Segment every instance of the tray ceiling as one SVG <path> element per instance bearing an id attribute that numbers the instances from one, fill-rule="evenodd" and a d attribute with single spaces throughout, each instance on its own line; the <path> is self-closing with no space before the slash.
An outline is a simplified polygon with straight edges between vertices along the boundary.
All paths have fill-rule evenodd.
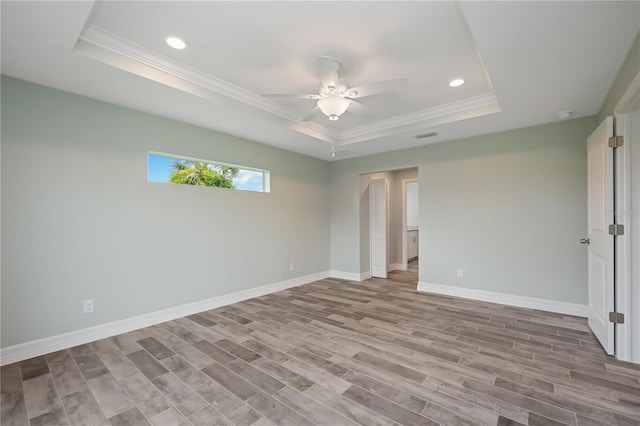
<path id="1" fill-rule="evenodd" d="M 559 111 L 572 110 L 577 117 L 596 113 L 639 28 L 639 3 L 632 2 L 271 2 L 52 2 L 2 3 L 2 73 L 244 137 L 328 160 L 331 147 L 350 148 L 338 157 L 389 151 L 462 137 L 553 121 Z M 316 105 L 314 100 L 267 98 L 260 95 L 274 92 L 317 93 L 321 84 L 315 68 L 317 55 L 330 56 L 341 64 L 340 76 L 349 87 L 383 80 L 406 77 L 409 83 L 403 88 L 357 100 L 367 108 L 363 114 L 350 109 L 336 122 L 321 114 L 306 122 L 300 120 Z M 188 46 L 177 51 L 165 43 L 167 36 L 179 36 Z M 454 78 L 463 78 L 466 84 L 453 88 L 447 84 Z M 415 139 L 415 135 L 436 132 L 434 137 Z M 31 31 L 28 41 L 19 37 Z"/>

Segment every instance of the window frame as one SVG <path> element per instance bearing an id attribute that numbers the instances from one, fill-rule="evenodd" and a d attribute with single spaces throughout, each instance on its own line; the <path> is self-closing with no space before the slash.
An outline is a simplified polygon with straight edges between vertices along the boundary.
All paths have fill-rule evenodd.
<path id="1" fill-rule="evenodd" d="M 259 172 L 262 176 L 262 190 L 245 189 L 235 188 L 219 188 L 222 189 L 228 189 L 245 192 L 270 193 L 270 170 L 247 166 L 240 165 L 229 163 L 203 159 L 199 158 L 182 155 L 172 154 L 156 151 L 147 151 L 147 182 L 160 183 L 172 183 L 167 181 L 165 182 L 153 180 L 149 180 L 149 156 L 157 156 L 180 161 L 186 161 L 204 163 L 216 166 L 229 167 L 254 172 Z M 187 185 L 191 187 L 196 185 Z"/>

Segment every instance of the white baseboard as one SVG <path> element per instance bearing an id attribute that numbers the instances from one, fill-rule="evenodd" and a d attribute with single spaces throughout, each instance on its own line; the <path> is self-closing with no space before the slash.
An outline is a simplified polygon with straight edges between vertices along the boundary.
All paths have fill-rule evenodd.
<path id="1" fill-rule="evenodd" d="M 471 299 L 488 302 L 540 310 L 557 313 L 583 317 L 589 317 L 589 307 L 585 305 L 576 304 L 565 302 L 522 296 L 479 290 L 430 283 L 418 282 L 417 290 L 421 292 L 426 292 Z"/>
<path id="2" fill-rule="evenodd" d="M 407 270 L 402 263 L 394 263 L 389 266 L 389 271 L 394 271 L 398 270 L 405 271 Z"/>
<path id="3" fill-rule="evenodd" d="M 371 277 L 371 273 L 369 271 L 360 273 L 356 273 L 340 271 L 336 270 L 330 270 L 330 277 L 351 281 L 363 281 Z"/>
<path id="4" fill-rule="evenodd" d="M 5 365 L 53 352 L 146 327 L 230 304 L 324 279 L 331 276 L 328 270 L 321 272 L 232 293 L 174 307 L 138 316 L 108 323 L 20 344 L 0 349 L 0 365 Z"/>

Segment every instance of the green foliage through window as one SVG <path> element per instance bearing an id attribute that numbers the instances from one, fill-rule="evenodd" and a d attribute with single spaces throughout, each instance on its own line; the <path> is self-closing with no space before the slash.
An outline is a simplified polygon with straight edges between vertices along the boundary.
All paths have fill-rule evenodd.
<path id="1" fill-rule="evenodd" d="M 261 192 L 269 192 L 269 172 L 264 170 L 246 168 L 238 166 L 163 154 L 149 153 L 148 158 L 148 181 L 155 182 L 163 182 L 177 184 L 214 187 Z"/>
<path id="2" fill-rule="evenodd" d="M 202 162 L 196 162 L 185 160 L 174 160 L 173 165 L 173 171 L 169 178 L 169 183 L 228 188 L 235 188 L 233 180 L 239 173 L 238 168 L 228 167 L 209 164 Z"/>

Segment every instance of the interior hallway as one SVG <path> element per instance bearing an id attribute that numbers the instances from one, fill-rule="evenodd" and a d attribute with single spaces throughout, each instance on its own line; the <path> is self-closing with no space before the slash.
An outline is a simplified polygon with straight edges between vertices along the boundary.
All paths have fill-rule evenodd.
<path id="1" fill-rule="evenodd" d="M 418 277 L 418 258 L 410 260 L 407 265 L 407 271 L 403 271 L 399 270 L 391 271 L 388 275 L 389 283 L 407 283 L 412 285 L 407 287 L 407 288 L 415 290 L 417 285 Z"/>

